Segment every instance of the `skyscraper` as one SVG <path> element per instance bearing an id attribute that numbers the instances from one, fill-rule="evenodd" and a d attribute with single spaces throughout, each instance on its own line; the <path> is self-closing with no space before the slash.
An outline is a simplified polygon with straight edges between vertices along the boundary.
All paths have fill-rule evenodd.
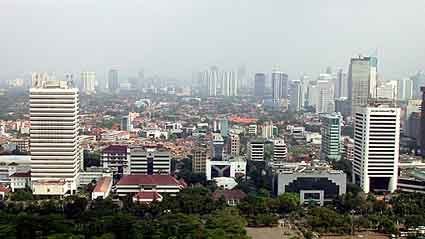
<path id="1" fill-rule="evenodd" d="M 82 91 L 86 94 L 94 94 L 95 92 L 96 79 L 96 75 L 95 72 L 87 72 L 87 71 L 81 73 L 81 86 Z"/>
<path id="2" fill-rule="evenodd" d="M 302 110 L 304 107 L 304 93 L 303 89 L 304 89 L 302 81 L 298 80 L 296 80 L 292 82 L 290 90 L 290 110 L 297 112 Z"/>
<path id="3" fill-rule="evenodd" d="M 265 91 L 266 77 L 264 73 L 257 73 L 255 74 L 254 85 L 254 95 L 257 97 L 264 97 L 265 93 Z"/>
<path id="4" fill-rule="evenodd" d="M 111 69 L 108 74 L 108 88 L 110 92 L 115 93 L 119 90 L 119 86 L 118 71 L 114 69 Z"/>
<path id="5" fill-rule="evenodd" d="M 321 123 L 322 121 L 321 130 L 322 139 L 321 146 L 321 153 L 320 158 L 323 160 L 327 160 L 336 161 L 341 159 L 341 124 L 342 116 L 338 113 L 334 113 L 332 114 L 326 114 L 321 116 Z"/>
<path id="6" fill-rule="evenodd" d="M 366 57 L 360 56 L 356 58 L 352 58 L 349 66 L 348 97 L 352 104 L 352 110 L 355 111 L 355 107 L 361 107 L 366 106 L 372 101 L 376 98 L 377 76 L 377 57 Z"/>
<path id="7" fill-rule="evenodd" d="M 274 71 L 273 73 L 272 71 L 272 97 L 275 102 L 279 102 L 279 101 L 284 99 L 288 99 L 288 75 L 282 72 L 278 71 Z"/>
<path id="8" fill-rule="evenodd" d="M 422 96 L 421 87 L 425 86 L 425 72 L 423 71 L 419 71 L 419 72 L 412 76 L 411 77 L 412 82 L 413 86 L 412 87 L 413 92 L 412 92 L 414 100 L 415 99 L 422 99 Z"/>
<path id="9" fill-rule="evenodd" d="M 371 191 L 388 191 L 393 192 L 397 187 L 399 151 L 400 119 L 400 109 L 382 105 L 378 107 L 362 107 L 354 114 L 354 150 L 353 173 L 353 181 L 357 184 L 367 193 Z"/>
<path id="10" fill-rule="evenodd" d="M 335 98 L 347 97 L 347 74 L 341 69 L 339 69 L 337 73 L 337 75 L 335 83 Z"/>
<path id="11" fill-rule="evenodd" d="M 403 100 L 409 100 L 413 99 L 413 81 L 409 78 L 404 78 L 398 81 L 398 99 Z"/>
<path id="12" fill-rule="evenodd" d="M 222 77 L 222 95 L 225 96 L 237 96 L 238 94 L 238 81 L 236 77 L 235 76 L 234 72 L 230 71 L 228 72 L 223 72 Z"/>
<path id="13" fill-rule="evenodd" d="M 31 179 L 33 187 L 33 193 L 41 195 L 57 195 L 74 194 L 77 189 L 81 159 L 81 150 L 79 138 L 79 104 L 78 89 L 73 87 L 70 82 L 58 80 L 51 80 L 47 75 L 33 74 L 32 79 L 32 87 L 30 90 L 30 119 L 31 123 L 30 132 L 31 158 Z"/>
<path id="14" fill-rule="evenodd" d="M 311 85 L 309 88 L 309 99 L 310 105 L 315 107 L 316 111 L 316 113 L 330 113 L 334 112 L 335 109 L 333 97 L 334 94 L 333 87 L 332 83 L 328 80 L 324 78 L 319 78 L 315 85 Z"/>
<path id="15" fill-rule="evenodd" d="M 206 81 L 207 92 L 207 96 L 217 96 L 218 80 L 218 71 L 217 67 L 211 67 L 211 70 L 207 71 L 205 71 L 203 77 L 203 81 Z"/>

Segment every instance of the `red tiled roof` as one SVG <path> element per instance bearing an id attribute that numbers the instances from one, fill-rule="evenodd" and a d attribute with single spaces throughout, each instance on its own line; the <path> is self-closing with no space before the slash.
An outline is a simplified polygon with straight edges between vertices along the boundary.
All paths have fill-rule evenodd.
<path id="1" fill-rule="evenodd" d="M 110 177 L 101 177 L 96 184 L 95 188 L 94 188 L 93 192 L 106 192 L 111 184 L 112 178 Z"/>
<path id="2" fill-rule="evenodd" d="M 158 192 L 154 191 L 143 191 L 134 195 L 133 198 L 140 200 L 151 200 L 153 201 L 161 198 L 162 197 Z"/>
<path id="3" fill-rule="evenodd" d="M 31 177 L 31 171 L 26 171 L 28 172 L 16 172 L 10 176 L 8 177 Z"/>
<path id="4" fill-rule="evenodd" d="M 5 187 L 4 185 L 0 184 L 0 192 L 2 192 L 7 193 L 11 191 L 10 189 Z"/>
<path id="5" fill-rule="evenodd" d="M 107 147 L 108 148 L 103 149 L 103 152 L 107 152 L 120 153 L 126 153 L 127 151 L 127 146 L 125 145 L 111 145 Z"/>
<path id="6" fill-rule="evenodd" d="M 218 190 L 213 193 L 212 196 L 215 200 L 217 200 L 223 196 L 226 200 L 235 199 L 241 200 L 245 198 L 247 195 L 242 191 L 238 189 L 235 189 L 231 190 Z"/>
<path id="7" fill-rule="evenodd" d="M 128 175 L 121 178 L 121 180 L 116 184 L 119 185 L 174 185 L 178 186 L 180 185 L 182 186 L 178 180 L 173 177 L 169 175 Z"/>

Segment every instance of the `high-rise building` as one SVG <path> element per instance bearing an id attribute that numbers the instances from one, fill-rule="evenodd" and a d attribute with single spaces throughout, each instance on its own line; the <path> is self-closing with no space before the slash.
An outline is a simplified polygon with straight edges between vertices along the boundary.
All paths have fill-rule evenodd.
<path id="1" fill-rule="evenodd" d="M 222 95 L 225 96 L 237 96 L 238 94 L 238 83 L 234 73 L 234 72 L 229 71 L 231 72 L 223 72 L 222 77 Z"/>
<path id="2" fill-rule="evenodd" d="M 71 82 L 49 79 L 48 74 L 32 74 L 32 87 L 30 90 L 30 119 L 31 123 L 30 130 L 31 170 L 31 179 L 33 187 L 33 193 L 41 195 L 57 195 L 74 194 L 77 189 L 82 153 L 79 137 L 79 93 L 78 89 L 72 86 Z"/>
<path id="3" fill-rule="evenodd" d="M 408 100 L 407 104 L 404 111 L 405 115 L 403 125 L 403 129 L 404 135 L 405 135 L 414 139 L 419 143 L 420 141 L 420 137 L 418 137 L 421 133 L 419 129 L 420 127 L 420 119 L 422 104 L 422 100 Z"/>
<path id="4" fill-rule="evenodd" d="M 355 107 L 362 107 L 367 106 L 370 101 L 376 99 L 377 75 L 377 67 L 378 61 L 376 57 L 366 57 L 360 56 L 356 58 L 352 58 L 350 64 L 349 68 L 348 89 L 348 97 L 352 104 L 352 110 L 355 111 Z"/>
<path id="5" fill-rule="evenodd" d="M 346 97 L 342 97 L 342 98 L 335 99 L 335 112 L 340 113 L 343 117 L 347 117 L 351 115 L 351 107 L 352 107 L 351 103 Z"/>
<path id="6" fill-rule="evenodd" d="M 288 99 L 288 75 L 282 72 L 278 71 L 273 71 L 272 74 L 272 97 L 275 102 L 278 102 L 285 99 Z"/>
<path id="7" fill-rule="evenodd" d="M 290 92 L 290 107 L 289 107 L 291 111 L 297 112 L 301 111 L 304 107 L 304 93 L 303 89 L 304 89 L 302 81 L 298 80 L 292 82 Z"/>
<path id="8" fill-rule="evenodd" d="M 212 159 L 218 161 L 223 160 L 224 146 L 224 140 L 221 134 L 215 133 L 213 134 L 212 147 Z"/>
<path id="9" fill-rule="evenodd" d="M 329 80 L 320 78 L 318 79 L 315 85 L 311 85 L 309 88 L 309 95 L 310 93 L 309 100 L 311 106 L 315 107 L 316 111 L 316 113 L 330 113 L 334 112 L 335 109 L 333 96 L 334 96 L 333 90 L 333 86 Z"/>
<path id="10" fill-rule="evenodd" d="M 218 68 L 216 67 L 211 67 L 211 69 L 204 72 L 202 81 L 206 82 L 207 97 L 208 96 L 217 96 L 217 90 L 218 86 L 219 76 Z"/>
<path id="11" fill-rule="evenodd" d="M 96 75 L 95 72 L 82 72 L 81 75 L 81 86 L 82 91 L 86 94 L 94 94 L 95 92 L 96 79 Z"/>
<path id="12" fill-rule="evenodd" d="M 422 92 L 422 97 L 421 114 L 421 119 L 420 130 L 421 132 L 420 145 L 422 157 L 425 157 L 425 86 L 424 86 L 420 88 Z"/>
<path id="13" fill-rule="evenodd" d="M 260 139 L 253 139 L 248 142 L 248 148 L 247 146 L 248 155 L 248 159 L 254 161 L 264 161 L 265 144 L 264 140 Z"/>
<path id="14" fill-rule="evenodd" d="M 229 141 L 230 151 L 230 155 L 233 156 L 239 156 L 240 154 L 240 139 L 239 135 L 235 134 L 230 134 Z"/>
<path id="15" fill-rule="evenodd" d="M 200 173 L 205 174 L 206 170 L 206 163 L 209 159 L 210 161 L 210 154 L 206 145 L 201 145 L 197 147 L 192 151 L 192 172 L 195 173 Z"/>
<path id="16" fill-rule="evenodd" d="M 108 87 L 109 91 L 115 93 L 119 90 L 119 86 L 118 71 L 114 69 L 110 69 L 108 73 Z"/>
<path id="17" fill-rule="evenodd" d="M 337 73 L 337 75 L 335 83 L 335 98 L 347 97 L 347 74 L 341 69 L 339 69 Z"/>
<path id="18" fill-rule="evenodd" d="M 413 99 L 413 81 L 409 78 L 402 78 L 398 83 L 398 99 L 401 100 L 409 100 Z"/>
<path id="19" fill-rule="evenodd" d="M 272 137 L 277 136 L 278 132 L 277 132 L 278 130 L 276 126 L 274 126 L 272 122 L 267 122 L 261 126 L 262 136 L 263 138 L 267 139 L 274 138 Z"/>
<path id="20" fill-rule="evenodd" d="M 414 99 L 422 99 L 422 96 L 421 87 L 425 86 L 425 73 L 424 71 L 420 71 L 413 76 L 409 77 L 412 81 L 412 94 Z"/>
<path id="21" fill-rule="evenodd" d="M 266 75 L 263 73 L 257 73 L 255 74 L 254 85 L 254 94 L 255 96 L 260 98 L 264 97 L 265 93 Z"/>
<path id="22" fill-rule="evenodd" d="M 397 187 L 399 152 L 400 118 L 400 109 L 382 105 L 378 107 L 361 107 L 354 115 L 354 150 L 353 173 L 353 182 L 361 186 L 364 192 L 368 193 L 372 191 L 388 191 L 393 192 Z"/>
<path id="23" fill-rule="evenodd" d="M 321 130 L 321 134 L 322 138 L 321 143 L 321 153 L 320 158 L 323 160 L 327 160 L 336 161 L 341 159 L 341 126 L 342 116 L 338 113 L 331 114 L 327 114 L 321 115 L 321 123 L 322 121 Z"/>

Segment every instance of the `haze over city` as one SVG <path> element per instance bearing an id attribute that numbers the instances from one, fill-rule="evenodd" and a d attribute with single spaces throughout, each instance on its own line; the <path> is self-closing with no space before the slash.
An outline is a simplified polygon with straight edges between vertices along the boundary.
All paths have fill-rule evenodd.
<path id="1" fill-rule="evenodd" d="M 135 2 L 109 1 L 30 1 L 19 0 L 13 1 L 1 0 L 0 5 L 0 69 L 0 79 L 6 80 L 36 71 L 54 72 L 60 76 L 65 72 L 96 71 L 99 79 L 105 79 L 108 69 L 117 68 L 124 79 L 133 75 L 142 67 L 147 75 L 158 75 L 185 81 L 191 78 L 193 73 L 215 65 L 225 69 L 232 69 L 244 65 L 249 72 L 270 72 L 274 67 L 288 73 L 290 79 L 298 79 L 302 73 L 316 75 L 324 70 L 327 66 L 347 68 L 349 64 L 348 58 L 359 54 L 370 55 L 378 53 L 380 74 L 387 80 L 399 79 L 425 68 L 425 45 L 420 43 L 425 42 L 425 2 L 421 0 L 397 1 L 371 0 L 352 1 L 324 0 L 318 1 L 228 1 L 224 0 L 142 1 Z"/>

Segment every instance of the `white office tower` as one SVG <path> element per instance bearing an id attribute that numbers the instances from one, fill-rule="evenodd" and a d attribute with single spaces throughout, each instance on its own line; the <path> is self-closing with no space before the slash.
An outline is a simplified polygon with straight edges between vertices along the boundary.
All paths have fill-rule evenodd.
<path id="1" fill-rule="evenodd" d="M 274 137 L 275 135 L 275 131 L 277 135 L 277 128 L 278 127 L 274 126 L 272 122 L 268 122 L 261 126 L 262 133 L 262 137 L 266 139 L 269 139 Z"/>
<path id="2" fill-rule="evenodd" d="M 82 72 L 81 75 L 81 86 L 82 91 L 86 94 L 94 94 L 95 92 L 96 79 L 96 75 L 95 72 Z"/>
<path id="3" fill-rule="evenodd" d="M 287 160 L 287 146 L 283 139 L 276 139 L 278 140 L 273 140 L 273 164 L 276 165 L 281 164 Z"/>
<path id="4" fill-rule="evenodd" d="M 347 89 L 347 74 L 341 69 L 339 69 L 336 76 L 335 87 L 335 98 L 347 97 L 348 94 Z"/>
<path id="5" fill-rule="evenodd" d="M 341 126 L 342 116 L 338 113 L 334 113 L 332 114 L 327 114 L 321 115 L 321 137 L 322 135 L 320 157 L 323 161 L 324 160 L 336 161 L 341 159 Z"/>
<path id="6" fill-rule="evenodd" d="M 206 87 L 207 85 L 207 96 L 217 96 L 218 80 L 219 76 L 218 74 L 218 70 L 216 67 L 212 67 L 211 70 L 205 71 L 203 77 L 203 81 L 205 81 L 207 82 Z"/>
<path id="7" fill-rule="evenodd" d="M 398 82 L 398 99 L 401 100 L 408 100 L 413 99 L 413 81 L 409 78 L 404 78 Z"/>
<path id="8" fill-rule="evenodd" d="M 349 70 L 348 93 L 348 97 L 352 102 L 352 108 L 354 113 L 357 107 L 362 107 L 367 106 L 370 101 L 376 98 L 377 74 L 377 57 L 364 57 L 360 56 L 357 58 L 352 58 L 350 63 Z"/>
<path id="9" fill-rule="evenodd" d="M 79 106 L 78 89 L 73 87 L 70 82 L 58 80 L 52 80 L 45 74 L 33 74 L 32 79 L 32 87 L 30 90 L 30 119 L 31 123 L 30 132 L 31 158 L 31 179 L 34 194 L 41 195 L 57 195 L 74 194 L 77 189 L 79 177 L 80 163 L 82 155 L 79 139 Z"/>
<path id="10" fill-rule="evenodd" d="M 275 102 L 278 102 L 284 99 L 288 99 L 288 75 L 282 72 L 278 71 L 273 71 L 272 74 L 272 97 Z"/>
<path id="11" fill-rule="evenodd" d="M 304 107 L 304 93 L 303 88 L 304 90 L 303 82 L 300 80 L 296 80 L 292 82 L 290 92 L 290 110 L 296 112 L 297 112 L 301 111 Z"/>
<path id="12" fill-rule="evenodd" d="M 378 107 L 364 107 L 354 114 L 354 150 L 353 173 L 353 181 L 357 184 L 367 193 L 373 191 L 388 191 L 393 192 L 397 187 L 399 151 L 400 117 L 400 109 L 386 106 Z"/>
<path id="13" fill-rule="evenodd" d="M 320 78 L 317 80 L 316 84 L 311 84 L 309 87 L 309 102 L 311 106 L 315 107 L 316 111 L 316 113 L 330 113 L 334 112 L 335 107 L 334 104 L 334 98 L 333 100 L 334 92 L 333 85 L 329 79 L 323 77 L 323 73 Z"/>
<path id="14" fill-rule="evenodd" d="M 225 96 L 237 96 L 237 86 L 238 88 L 237 79 L 234 73 L 234 72 L 229 71 L 231 72 L 223 72 L 222 77 L 222 95 Z"/>

